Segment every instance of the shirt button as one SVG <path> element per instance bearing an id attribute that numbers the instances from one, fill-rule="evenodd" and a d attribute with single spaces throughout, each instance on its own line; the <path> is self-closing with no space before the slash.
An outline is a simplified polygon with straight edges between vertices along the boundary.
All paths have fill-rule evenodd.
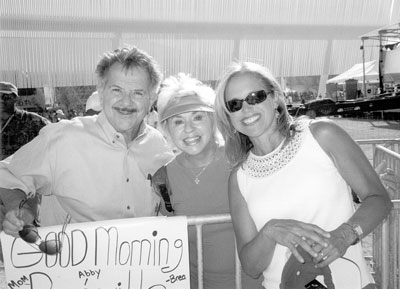
<path id="1" fill-rule="evenodd" d="M 130 206 L 128 204 L 127 209 L 128 210 L 130 210 Z"/>
<path id="2" fill-rule="evenodd" d="M 129 178 L 128 179 L 127 177 L 126 182 L 129 182 Z"/>

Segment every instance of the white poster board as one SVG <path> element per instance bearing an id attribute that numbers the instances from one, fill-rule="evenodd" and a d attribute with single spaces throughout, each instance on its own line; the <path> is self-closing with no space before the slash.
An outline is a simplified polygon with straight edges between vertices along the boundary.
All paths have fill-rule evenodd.
<path id="1" fill-rule="evenodd" d="M 7 288 L 56 289 L 157 289 L 165 288 L 184 289 L 190 288 L 189 262 L 186 217 L 149 217 L 96 222 L 71 224 L 67 226 L 61 253 L 54 255 L 48 255 L 41 252 L 35 244 L 28 244 L 20 238 L 14 238 L 2 232 L 0 236 L 3 250 Z M 53 240 L 61 235 L 62 226 L 38 228 L 42 240 Z"/>

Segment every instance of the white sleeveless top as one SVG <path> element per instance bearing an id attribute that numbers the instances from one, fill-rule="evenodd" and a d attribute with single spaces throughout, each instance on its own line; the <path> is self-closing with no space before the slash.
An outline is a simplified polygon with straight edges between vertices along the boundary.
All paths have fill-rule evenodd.
<path id="1" fill-rule="evenodd" d="M 350 188 L 339 173 L 333 162 L 320 146 L 311 133 L 308 122 L 299 123 L 298 131 L 289 143 L 283 147 L 283 143 L 272 152 L 264 156 L 257 156 L 251 153 L 237 174 L 240 191 L 247 203 L 249 211 L 258 231 L 271 219 L 292 219 L 317 225 L 327 231 L 332 231 L 350 218 L 354 212 L 354 208 Z M 360 288 L 360 278 L 363 286 L 374 282 L 363 257 L 362 247 L 360 243 L 349 248 L 344 256 L 356 263 L 340 258 L 329 265 L 332 272 L 335 288 L 346 289 Z M 264 277 L 263 287 L 270 289 L 279 289 L 283 268 L 291 253 L 288 248 L 277 244 L 270 265 L 263 273 Z M 316 280 L 324 284 L 322 276 Z"/>

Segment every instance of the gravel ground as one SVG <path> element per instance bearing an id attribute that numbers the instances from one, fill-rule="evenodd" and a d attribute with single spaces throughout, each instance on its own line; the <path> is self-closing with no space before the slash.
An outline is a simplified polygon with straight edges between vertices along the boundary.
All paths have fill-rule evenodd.
<path id="1" fill-rule="evenodd" d="M 335 118 L 331 118 L 331 119 L 349 133 L 351 137 L 355 140 L 387 139 L 395 139 L 400 138 L 400 121 L 389 120 L 391 121 L 368 119 L 357 119 Z M 372 161 L 373 156 L 372 147 L 371 145 L 361 145 L 362 148 L 368 159 Z"/>
<path id="2" fill-rule="evenodd" d="M 396 138 L 400 138 L 400 121 L 388 120 L 360 119 L 332 118 L 329 118 L 345 129 L 355 140 L 375 139 Z"/>
<path id="3" fill-rule="evenodd" d="M 355 140 L 378 139 L 389 139 L 400 138 L 400 122 L 391 120 L 390 121 L 371 119 L 358 119 L 336 118 L 330 118 L 349 133 Z M 364 251 L 366 256 L 371 255 L 371 239 L 367 237 L 363 241 Z M 4 269 L 0 263 L 0 289 L 6 289 L 7 287 L 5 282 Z M 367 156 L 371 154 L 370 148 L 364 148 Z"/>

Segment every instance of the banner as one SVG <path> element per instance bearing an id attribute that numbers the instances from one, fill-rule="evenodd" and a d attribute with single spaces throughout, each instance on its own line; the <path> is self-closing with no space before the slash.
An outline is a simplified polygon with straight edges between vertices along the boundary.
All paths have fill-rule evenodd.
<path id="1" fill-rule="evenodd" d="M 30 244 L 19 238 L 14 238 L 2 232 L 0 236 L 3 250 L 7 288 L 56 289 L 157 289 L 165 288 L 184 289 L 190 288 L 189 262 L 186 217 L 147 217 L 96 222 L 68 224 L 64 234 L 61 226 L 39 227 L 38 230 L 41 240 L 35 244 Z M 45 254 L 40 250 L 38 244 L 42 248 L 45 241 L 58 240 L 62 240 L 62 251 L 54 255 Z"/>

